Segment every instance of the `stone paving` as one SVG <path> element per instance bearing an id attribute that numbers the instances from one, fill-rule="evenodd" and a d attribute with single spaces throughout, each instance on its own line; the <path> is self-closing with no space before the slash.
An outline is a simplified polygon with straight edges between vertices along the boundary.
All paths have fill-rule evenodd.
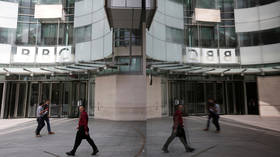
<path id="1" fill-rule="evenodd" d="M 161 148 L 171 132 L 172 118 L 168 117 L 148 120 L 147 122 L 124 122 L 90 119 L 89 124 L 90 130 L 90 134 L 99 148 L 100 152 L 97 157 L 143 157 L 147 156 L 152 157 L 215 157 L 246 157 L 250 156 L 259 157 L 280 157 L 279 147 L 280 143 L 280 132 L 275 130 L 263 127 L 248 125 L 222 117 L 221 121 L 222 133 L 215 134 L 213 124 L 210 131 L 206 132 L 201 130 L 205 127 L 206 117 L 191 117 L 185 118 L 185 122 L 186 130 L 189 136 L 190 142 L 192 147 L 196 148 L 196 151 L 192 153 L 186 153 L 179 139 L 175 139 L 171 144 L 169 148 L 170 154 L 162 153 Z M 9 120 L 0 120 L 0 152 L 0 157 L 66 157 L 65 152 L 70 150 L 73 146 L 76 131 L 75 129 L 78 119 L 51 119 L 52 129 L 57 133 L 54 135 L 47 135 L 46 127 L 43 129 L 41 138 L 37 138 L 33 135 L 36 124 L 35 119 L 28 120 L 22 119 L 23 123 L 16 123 L 17 125 L 9 124 L 9 127 L 3 127 L 8 122 L 13 123 L 15 119 Z M 84 139 L 76 154 L 77 157 L 89 157 L 92 151 L 88 144 Z M 20 121 L 20 118 L 15 121 Z"/>

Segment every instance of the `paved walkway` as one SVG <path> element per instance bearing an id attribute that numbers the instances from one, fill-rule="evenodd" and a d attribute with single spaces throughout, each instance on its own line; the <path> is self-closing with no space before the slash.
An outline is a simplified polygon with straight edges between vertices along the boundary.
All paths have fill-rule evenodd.
<path id="1" fill-rule="evenodd" d="M 264 117 L 252 115 L 223 115 L 222 118 L 224 120 L 231 120 L 228 122 L 238 122 L 240 123 L 249 125 L 262 128 L 268 129 L 280 132 L 280 117 Z"/>
<path id="2" fill-rule="evenodd" d="M 171 144 L 169 148 L 170 153 L 166 154 L 161 152 L 160 150 L 162 146 L 170 134 L 171 132 L 172 118 L 167 118 L 153 119 L 148 121 L 147 126 L 147 141 L 146 145 L 147 151 L 147 156 L 156 157 L 225 157 L 246 157 L 250 156 L 257 157 L 279 157 L 280 155 L 279 147 L 280 143 L 280 132 L 273 131 L 268 129 L 263 129 L 256 127 L 254 127 L 237 122 L 229 122 L 223 118 L 221 122 L 221 133 L 214 133 L 215 129 L 212 123 L 209 132 L 202 131 L 206 124 L 206 117 L 189 117 L 185 119 L 185 126 L 187 126 L 186 130 L 189 136 L 190 142 L 192 147 L 196 148 L 196 151 L 192 153 L 186 153 L 182 145 L 178 139 L 174 140 Z"/>
<path id="3" fill-rule="evenodd" d="M 214 132 L 213 124 L 210 131 L 206 132 L 201 130 L 205 127 L 206 117 L 187 117 L 185 120 L 185 126 L 188 126 L 187 132 L 192 146 L 197 150 L 192 153 L 186 153 L 179 139 L 175 139 L 169 147 L 170 153 L 166 154 L 161 151 L 162 146 L 171 132 L 172 118 L 161 118 L 148 120 L 147 122 L 119 122 L 103 120 L 90 119 L 89 125 L 91 137 L 93 138 L 100 150 L 98 157 L 171 157 L 246 157 L 250 156 L 259 157 L 267 156 L 268 157 L 280 157 L 279 147 L 280 143 L 280 132 L 273 130 L 256 127 L 233 120 L 225 118 L 221 119 L 222 132 L 218 134 Z M 3 126 L 0 130 L 0 157 L 66 157 L 65 152 L 72 148 L 76 131 L 77 119 L 68 119 L 51 119 L 52 129 L 57 133 L 54 135 L 47 135 L 46 126 L 42 132 L 43 137 L 39 138 L 34 138 L 34 130 L 36 126 L 36 120 L 32 119 L 26 122 L 26 119 L 22 119 L 23 124 L 18 122 L 16 126 L 9 124 L 10 127 L 5 127 L 2 125 L 6 124 L 7 120 L 0 120 L 0 126 Z M 79 157 L 89 157 L 91 152 L 90 147 L 86 141 L 83 141 L 76 154 Z M 13 119 L 9 121 L 13 124 Z M 21 121 L 19 118 L 15 121 Z M 238 119 L 241 117 L 234 117 Z"/>

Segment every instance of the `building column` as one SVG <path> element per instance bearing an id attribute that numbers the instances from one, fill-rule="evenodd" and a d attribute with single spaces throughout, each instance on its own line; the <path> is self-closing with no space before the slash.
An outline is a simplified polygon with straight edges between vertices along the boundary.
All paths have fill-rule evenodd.
<path id="1" fill-rule="evenodd" d="M 7 82 L 4 82 L 3 91 L 2 97 L 1 108 L 1 113 L 0 118 L 3 119 L 4 118 L 5 106 L 6 94 Z"/>
<path id="2" fill-rule="evenodd" d="M 234 114 L 237 114 L 237 109 L 236 104 L 237 106 L 236 101 L 236 97 L 235 88 L 235 84 L 236 83 L 232 82 L 232 86 L 233 98 L 234 112 Z"/>
<path id="3" fill-rule="evenodd" d="M 29 94 L 28 93 L 28 85 L 30 84 L 26 83 L 25 92 L 24 98 L 23 109 L 23 115 L 24 119 L 26 116 L 27 106 L 27 102 L 28 98 L 27 98 Z"/>
<path id="4" fill-rule="evenodd" d="M 246 83 L 247 82 L 243 81 L 243 85 L 244 89 L 243 87 L 244 91 L 244 100 L 245 110 L 245 114 L 248 114 L 248 109 L 247 96 L 247 92 L 245 91 L 247 91 L 246 87 Z"/>
<path id="5" fill-rule="evenodd" d="M 15 102 L 14 114 L 13 117 L 16 118 L 17 117 L 18 107 L 19 102 L 18 104 L 19 100 L 19 91 L 20 83 L 17 83 L 16 86 Z"/>

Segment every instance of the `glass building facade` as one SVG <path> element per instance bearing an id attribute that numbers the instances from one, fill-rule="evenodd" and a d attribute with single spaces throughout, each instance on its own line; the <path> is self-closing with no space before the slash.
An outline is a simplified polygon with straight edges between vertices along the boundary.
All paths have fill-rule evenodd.
<path id="1" fill-rule="evenodd" d="M 113 27 L 106 9 L 106 0 L 0 0 L 0 54 L 4 57 L 0 57 L 0 103 L 1 118 L 26 117 L 34 117 L 38 103 L 46 99 L 52 99 L 51 117 L 77 117 L 77 104 L 83 103 L 87 105 L 90 115 L 94 116 L 97 111 L 101 110 L 99 102 L 95 102 L 95 94 L 96 78 L 103 76 L 120 75 L 139 76 L 147 73 L 147 84 L 159 83 L 157 92 L 162 93 L 156 103 L 161 110 L 160 116 L 165 116 L 173 114 L 174 102 L 178 100 L 184 105 L 189 114 L 206 114 L 205 104 L 208 98 L 214 98 L 221 105 L 223 114 L 259 114 L 259 110 L 249 105 L 253 102 L 259 102 L 257 81 L 258 77 L 271 76 L 279 76 L 280 50 L 280 0 L 157 0 L 157 8 L 151 24 L 144 32 L 141 25 L 134 26 L 131 21 L 131 27 Z M 46 18 L 36 7 L 49 7 L 50 4 L 58 9 L 59 17 Z M 199 15 L 205 14 L 206 11 L 210 17 L 219 18 L 214 21 L 197 19 Z M 135 8 L 133 15 L 137 16 L 137 9 Z M 153 82 L 152 77 L 161 80 Z M 153 103 L 149 108 L 154 108 Z M 140 3 L 135 1 L 134 5 Z"/>
<path id="2" fill-rule="evenodd" d="M 185 42 L 186 46 L 191 47 L 219 48 L 236 48 L 237 46 L 235 29 L 234 22 L 234 0 L 216 0 L 211 1 L 203 0 L 186 0 L 184 6 L 185 6 L 184 11 L 185 33 L 185 37 L 186 35 Z M 221 23 L 200 22 L 202 23 L 194 22 L 194 16 L 193 16 L 195 8 L 219 9 L 221 12 Z"/>

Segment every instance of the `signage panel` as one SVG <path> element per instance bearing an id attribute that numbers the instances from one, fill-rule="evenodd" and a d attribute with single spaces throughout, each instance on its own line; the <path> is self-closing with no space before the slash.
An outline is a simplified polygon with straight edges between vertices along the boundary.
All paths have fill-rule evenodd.
<path id="1" fill-rule="evenodd" d="M 201 59 L 201 63 L 213 64 L 217 64 L 219 63 L 218 54 L 218 50 L 216 49 L 209 49 L 203 48 L 202 51 Z"/>
<path id="2" fill-rule="evenodd" d="M 223 49 L 205 48 L 196 48 L 186 47 L 186 53 L 183 53 L 183 62 L 186 63 L 192 63 L 211 64 L 238 64 L 238 58 L 236 55 L 236 50 L 234 49 Z"/>
<path id="3" fill-rule="evenodd" d="M 37 4 L 35 5 L 35 9 L 34 18 L 37 19 L 46 19 L 61 18 L 62 20 L 63 16 L 63 9 L 62 4 L 48 5 Z"/>
<path id="4" fill-rule="evenodd" d="M 201 49 L 199 48 L 193 48 L 187 47 L 186 50 L 186 55 L 182 56 L 185 58 L 183 58 L 183 62 L 188 63 L 200 63 L 201 61 Z"/>
<path id="5" fill-rule="evenodd" d="M 5 28 L 17 28 L 18 9 L 18 3 L 5 2 L 1 1 L 0 1 L 0 27 Z"/>
<path id="6" fill-rule="evenodd" d="M 55 47 L 38 47 L 36 58 L 36 62 L 39 63 L 55 63 Z"/>
<path id="7" fill-rule="evenodd" d="M 57 46 L 56 57 L 56 62 L 74 62 L 74 55 L 72 53 L 71 48 L 73 47 L 69 46 L 59 46 L 58 48 Z"/>
<path id="8" fill-rule="evenodd" d="M 219 49 L 220 59 L 220 63 L 223 64 L 234 64 L 238 63 L 238 61 L 236 55 L 235 49 Z"/>
<path id="9" fill-rule="evenodd" d="M 216 9 L 209 9 L 199 8 L 195 8 L 195 19 L 196 21 L 211 22 L 221 22 L 221 14 L 220 10 Z"/>
<path id="10" fill-rule="evenodd" d="M 11 52 L 12 46 L 7 44 L 0 44 L 0 57 L 1 55 L 0 60 L 0 64 L 10 64 Z"/>
<path id="11" fill-rule="evenodd" d="M 18 63 L 34 63 L 35 61 L 36 47 L 17 47 L 17 53 L 13 55 L 13 62 Z"/>
<path id="12" fill-rule="evenodd" d="M 71 46 L 67 46 L 49 47 L 24 47 L 18 46 L 17 49 L 17 53 L 13 55 L 12 63 L 43 63 L 52 64 L 57 62 L 59 63 L 70 62 L 74 62 L 74 53 L 73 55 L 71 51 L 72 47 Z M 11 55 L 11 51 L 9 51 L 10 53 Z"/>

